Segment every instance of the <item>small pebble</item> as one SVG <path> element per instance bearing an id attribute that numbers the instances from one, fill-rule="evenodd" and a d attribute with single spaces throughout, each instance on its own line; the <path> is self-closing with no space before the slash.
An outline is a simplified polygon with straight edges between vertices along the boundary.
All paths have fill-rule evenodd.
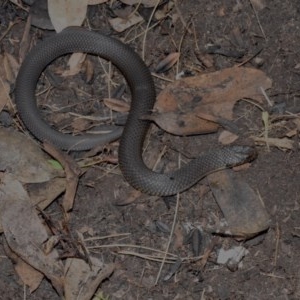
<path id="1" fill-rule="evenodd" d="M 264 59 L 260 57 L 255 57 L 253 60 L 254 65 L 257 67 L 261 67 L 264 63 Z"/>

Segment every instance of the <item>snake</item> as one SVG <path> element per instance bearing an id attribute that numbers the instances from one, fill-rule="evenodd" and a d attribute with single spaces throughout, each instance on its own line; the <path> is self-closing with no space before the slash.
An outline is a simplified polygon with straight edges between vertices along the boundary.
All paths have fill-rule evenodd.
<path id="1" fill-rule="evenodd" d="M 48 141 L 63 150 L 81 151 L 90 149 L 101 144 L 117 139 L 121 135 L 121 130 L 113 131 L 107 135 L 91 134 L 74 135 L 62 133 L 54 128 L 43 119 L 39 110 L 35 93 L 38 81 L 45 68 L 59 57 L 69 54 L 79 52 L 91 54 L 112 62 L 119 70 L 126 80 L 131 92 L 131 104 L 127 120 L 120 139 L 118 158 L 121 171 L 126 181 L 135 188 L 146 194 L 160 196 L 171 196 L 184 191 L 188 189 L 209 174 L 215 171 L 239 165 L 252 160 L 257 156 L 255 147 L 244 145 L 234 145 L 217 147 L 193 159 L 185 165 L 174 171 L 163 173 L 155 172 L 144 163 L 143 156 L 144 143 L 151 121 L 145 120 L 143 116 L 149 114 L 153 109 L 156 99 L 155 85 L 150 71 L 142 59 L 131 47 L 112 37 L 80 27 L 69 27 L 36 44 L 30 51 L 22 63 L 16 79 L 15 90 L 15 103 L 20 118 L 25 126 L 34 137 L 43 142 Z"/>

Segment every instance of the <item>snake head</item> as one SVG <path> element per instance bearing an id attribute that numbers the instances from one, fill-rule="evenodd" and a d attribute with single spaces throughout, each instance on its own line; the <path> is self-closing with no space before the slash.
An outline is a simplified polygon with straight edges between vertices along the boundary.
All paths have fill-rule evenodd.
<path id="1" fill-rule="evenodd" d="M 236 145 L 234 146 L 226 147 L 226 157 L 227 167 L 232 167 L 253 161 L 257 156 L 258 155 L 257 151 L 255 147 L 249 146 Z"/>

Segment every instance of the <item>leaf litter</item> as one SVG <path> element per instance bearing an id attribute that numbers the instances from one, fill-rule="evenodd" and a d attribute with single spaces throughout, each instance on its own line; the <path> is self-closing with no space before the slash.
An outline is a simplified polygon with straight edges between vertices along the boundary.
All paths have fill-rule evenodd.
<path id="1" fill-rule="evenodd" d="M 62 203 L 66 213 L 72 208 L 78 182 L 78 177 L 82 172 L 75 163 L 70 161 L 70 157 L 48 145 L 44 146 L 61 164 L 56 163 L 41 150 L 39 146 L 26 137 L 19 133 L 4 129 L 0 130 L 2 151 L 1 164 L 0 183 L 0 217 L 1 227 L 7 244 L 6 253 L 15 263 L 16 272 L 32 292 L 39 286 L 44 276 L 48 278 L 59 295 L 64 296 L 68 299 L 74 299 L 74 295 L 82 295 L 82 299 L 90 299 L 101 282 L 114 271 L 114 264 L 105 265 L 95 258 L 91 257 L 92 266 L 81 259 L 71 258 L 65 262 L 54 247 L 56 242 L 52 238 L 56 235 L 49 235 L 49 230 L 39 215 L 41 211 L 66 190 Z M 46 246 L 52 240 L 54 241 L 53 247 Z M 66 176 L 62 173 L 61 165 L 65 168 Z M 22 183 L 26 183 L 27 192 Z M 32 186 L 40 183 L 40 187 Z M 23 151 L 25 145 L 27 151 Z M 75 267 L 76 272 L 72 271 Z"/>
<path id="2" fill-rule="evenodd" d="M 154 121 L 167 131 L 176 134 L 183 135 L 198 134 L 216 131 L 222 123 L 223 118 L 228 120 L 232 120 L 232 113 L 233 105 L 239 100 L 243 98 L 251 98 L 261 102 L 262 99 L 258 90 L 262 85 L 265 90 L 271 87 L 271 81 L 260 71 L 252 69 L 254 73 L 244 68 L 231 68 L 220 71 L 191 78 L 183 79 L 166 88 L 158 97 L 158 101 L 156 107 L 157 113 L 152 120 Z M 53 283 L 57 290 L 61 291 L 60 280 L 57 281 L 55 275 L 51 274 L 48 277 L 53 278 Z M 253 229 L 246 228 L 242 235 L 253 234 Z M 113 271 L 114 265 L 107 268 L 107 277 Z M 70 299 L 72 299 L 72 294 L 75 290 L 75 286 L 68 291 Z M 27 198 L 26 203 L 28 203 L 28 198 L 21 190 L 19 198 Z M 85 268 L 82 264 L 86 263 L 80 259 L 78 266 L 83 269 Z M 126 29 L 124 24 L 118 24 L 122 31 Z M 161 120 L 167 117 L 171 118 L 163 123 Z M 237 231 L 230 232 L 241 234 L 240 227 Z M 262 226 L 255 229 L 254 232 L 261 230 Z M 84 10 L 85 1 L 79 1 L 83 3 L 82 10 Z M 230 216 L 230 213 L 223 212 L 225 216 Z M 256 76 L 261 79 L 258 81 L 254 80 Z M 76 61 L 73 68 L 78 68 Z M 94 264 L 99 266 L 99 260 Z M 263 1 L 250 1 L 253 3 Z M 157 1 L 152 1 L 154 6 Z M 98 3 L 102 3 L 106 1 L 98 1 Z M 9 239 L 11 233 L 7 233 Z M 145 1 L 135 1 L 138 3 Z M 183 95 L 186 97 L 179 99 Z M 161 103 L 166 101 L 166 105 Z M 177 127 L 173 124 L 177 122 Z M 77 262 L 72 262 L 75 266 Z M 56 24 L 60 21 L 54 21 Z M 183 107 L 183 116 L 181 110 Z M 82 63 L 80 60 L 77 64 Z M 208 86 L 208 90 L 204 89 Z M 179 88 L 181 93 L 179 96 Z M 174 97 L 178 94 L 178 98 Z M 34 212 L 34 220 L 36 216 Z M 199 122 L 202 122 L 200 127 Z M 19 251 L 18 247 L 15 248 Z M 239 73 L 240 71 L 245 73 Z"/>
<path id="3" fill-rule="evenodd" d="M 233 120 L 233 108 L 236 102 L 244 98 L 251 98 L 261 102 L 263 98 L 261 94 L 260 87 L 262 87 L 266 90 L 271 87 L 272 81 L 261 71 L 256 69 L 240 67 L 233 67 L 218 71 L 178 80 L 171 84 L 161 91 L 157 98 L 153 115 L 144 117 L 150 119 L 167 132 L 177 135 L 191 135 L 207 133 L 216 131 L 222 123 L 217 120 Z"/>

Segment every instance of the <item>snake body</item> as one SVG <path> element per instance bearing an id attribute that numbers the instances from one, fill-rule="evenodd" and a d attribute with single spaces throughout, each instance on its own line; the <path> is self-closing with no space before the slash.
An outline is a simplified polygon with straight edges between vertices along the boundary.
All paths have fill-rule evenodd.
<path id="1" fill-rule="evenodd" d="M 132 99 L 129 115 L 121 138 L 119 150 L 119 162 L 121 170 L 126 180 L 135 188 L 152 195 L 166 196 L 175 194 L 187 189 L 211 172 L 241 164 L 254 158 L 256 153 L 254 148 L 246 146 L 231 146 L 213 150 L 202 156 L 193 160 L 183 167 L 173 172 L 162 174 L 154 172 L 145 165 L 142 157 L 143 143 L 150 124 L 148 120 L 141 120 L 142 116 L 149 114 L 153 108 L 156 97 L 154 84 L 150 72 L 140 57 L 128 46 L 113 38 L 81 28 L 70 27 L 36 45 L 27 56 L 22 64 L 17 77 L 15 96 L 16 105 L 21 119 L 30 132 L 39 140 L 51 142 L 61 149 L 78 151 L 90 149 L 102 143 L 106 143 L 117 138 L 121 132 L 113 132 L 108 135 L 80 135 L 74 136 L 61 133 L 55 130 L 41 118 L 36 101 L 35 93 L 37 82 L 43 71 L 52 61 L 63 55 L 76 52 L 83 52 L 97 55 L 112 62 L 121 72 L 127 81 L 131 91 Z"/>

